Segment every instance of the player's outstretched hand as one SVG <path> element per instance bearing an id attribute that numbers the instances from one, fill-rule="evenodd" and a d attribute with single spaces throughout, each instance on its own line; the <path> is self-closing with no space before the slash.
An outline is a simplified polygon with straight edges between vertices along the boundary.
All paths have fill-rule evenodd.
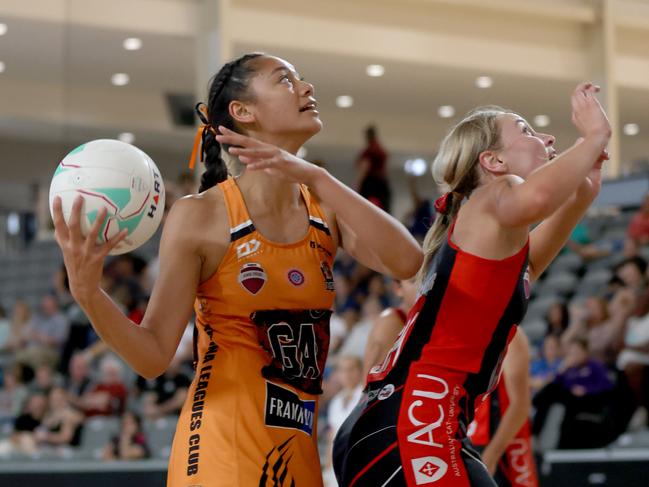
<path id="1" fill-rule="evenodd" d="M 79 196 L 74 200 L 69 221 L 67 225 L 63 215 L 61 198 L 57 196 L 53 202 L 53 217 L 55 228 L 55 238 L 62 251 L 72 296 L 82 305 L 94 293 L 98 291 L 103 270 L 103 262 L 108 253 L 120 243 L 129 231 L 123 230 L 103 244 L 97 244 L 97 237 L 106 217 L 107 211 L 105 207 L 101 209 L 87 236 L 82 235 L 80 222 L 83 203 L 83 197 Z"/>
<path id="2" fill-rule="evenodd" d="M 612 130 L 606 115 L 596 96 L 600 89 L 599 87 L 590 83 L 581 83 L 576 88 L 571 98 L 572 112 L 572 122 L 584 138 L 591 137 L 608 140 L 611 136 Z"/>
<path id="3" fill-rule="evenodd" d="M 314 180 L 321 171 L 318 167 L 278 147 L 232 131 L 222 126 L 218 126 L 220 134 L 216 135 L 216 139 L 222 144 L 230 145 L 228 152 L 238 157 L 241 162 L 250 170 L 263 170 L 274 176 L 283 178 L 290 181 L 304 183 L 308 185 Z"/>

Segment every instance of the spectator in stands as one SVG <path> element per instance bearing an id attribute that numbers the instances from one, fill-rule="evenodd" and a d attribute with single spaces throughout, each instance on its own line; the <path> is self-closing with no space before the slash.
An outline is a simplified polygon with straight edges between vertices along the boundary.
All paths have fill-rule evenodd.
<path id="1" fill-rule="evenodd" d="M 417 177 L 410 174 L 406 175 L 412 203 L 412 207 L 405 218 L 405 222 L 406 226 L 413 236 L 420 242 L 422 242 L 428 230 L 433 225 L 434 217 L 431 200 L 420 195 L 417 188 Z"/>
<path id="2" fill-rule="evenodd" d="M 12 422 L 19 414 L 22 406 L 28 394 L 27 389 L 20 381 L 20 372 L 15 368 L 5 368 L 3 378 L 3 386 L 0 390 L 0 424 L 10 421 Z"/>
<path id="3" fill-rule="evenodd" d="M 649 194 L 647 194 L 644 199 L 640 208 L 633 216 L 627 228 L 627 240 L 631 243 L 632 248 L 636 249 L 649 243 Z"/>
<path id="4" fill-rule="evenodd" d="M 125 411 L 122 416 L 120 432 L 119 436 L 113 437 L 110 443 L 105 446 L 102 457 L 105 461 L 120 460 L 138 460 L 150 457 L 150 452 L 146 437 L 143 431 L 141 417 L 130 411 Z"/>
<path id="5" fill-rule="evenodd" d="M 3 362 L 3 358 L 9 351 L 9 345 L 8 347 L 11 331 L 11 322 L 8 318 L 5 309 L 0 304 L 0 366 Z"/>
<path id="6" fill-rule="evenodd" d="M 646 273 L 648 265 L 646 260 L 639 256 L 633 256 L 625 259 L 614 267 L 615 275 L 623 282 L 625 287 L 631 289 L 639 295 L 643 294 L 646 288 L 647 280 L 645 273 Z"/>
<path id="7" fill-rule="evenodd" d="M 48 408 L 39 427 L 35 431 L 35 439 L 40 446 L 51 446 L 55 447 L 64 446 L 79 446 L 80 442 L 84 418 L 83 414 L 71 406 L 68 400 L 65 389 L 59 387 L 55 387 L 50 390 L 48 401 Z"/>
<path id="8" fill-rule="evenodd" d="M 603 297 L 592 297 L 587 299 L 584 305 L 574 308 L 573 318 L 569 327 L 562 337 L 562 343 L 566 346 L 575 338 L 585 339 L 588 344 L 588 350 L 590 356 L 613 368 L 618 354 L 622 348 L 626 323 L 635 305 L 635 298 L 632 291 L 628 289 L 624 289 L 617 292 L 609 304 Z"/>
<path id="9" fill-rule="evenodd" d="M 70 325 L 68 337 L 64 345 L 60 363 L 59 370 L 63 372 L 69 370 L 71 357 L 76 353 L 87 348 L 98 340 L 98 338 L 87 317 L 79 305 L 73 301 L 66 312 Z"/>
<path id="10" fill-rule="evenodd" d="M 14 304 L 11 320 L 11 331 L 6 346 L 9 351 L 15 352 L 20 349 L 26 344 L 31 324 L 31 311 L 28 304 L 24 301 L 20 299 L 17 299 Z"/>
<path id="11" fill-rule="evenodd" d="M 7 451 L 14 451 L 29 454 L 34 454 L 38 451 L 37 442 L 35 436 L 35 431 L 41 424 L 47 410 L 47 396 L 41 393 L 34 393 L 28 397 L 20 414 L 15 420 L 12 434 L 9 440 L 9 445 L 0 447 L 0 453 Z"/>
<path id="12" fill-rule="evenodd" d="M 100 365 L 100 373 L 101 377 L 100 382 L 93 387 L 90 392 L 85 394 L 82 401 L 86 415 L 89 416 L 101 415 L 106 416 L 121 415 L 125 407 L 127 396 L 127 390 L 123 382 L 123 368 L 121 363 L 113 355 L 107 355 L 102 361 Z"/>
<path id="13" fill-rule="evenodd" d="M 67 399 L 72 406 L 80 410 L 84 409 L 84 395 L 89 392 L 91 387 L 90 369 L 87 356 L 84 353 L 78 352 L 70 359 L 68 374 L 65 378 L 64 386 L 67 394 Z"/>
<path id="14" fill-rule="evenodd" d="M 540 357 L 531 361 L 530 368 L 530 384 L 533 394 L 537 392 L 554 380 L 559 371 L 562 359 L 560 340 L 558 335 L 550 333 L 544 339 L 542 348 L 540 353 Z"/>
<path id="15" fill-rule="evenodd" d="M 377 273 L 373 273 L 368 281 L 368 298 L 375 298 L 381 303 L 382 307 L 387 307 L 390 305 L 390 301 L 385 281 L 385 277 L 382 275 Z"/>
<path id="16" fill-rule="evenodd" d="M 27 334 L 25 348 L 20 349 L 16 356 L 17 361 L 34 368 L 42 364 L 57 365 L 60 359 L 63 345 L 67 338 L 69 330 L 69 322 L 61 311 L 54 295 L 44 295 L 41 301 L 40 312 L 31 321 Z"/>
<path id="17" fill-rule="evenodd" d="M 646 392 L 649 378 L 649 312 L 641 316 L 633 316 L 628 319 L 624 339 L 624 346 L 617 359 L 617 367 L 623 371 L 627 381 L 633 392 L 638 414 L 632 423 L 647 425 L 647 412 L 649 408 L 649 398 Z"/>
<path id="18" fill-rule="evenodd" d="M 360 358 L 356 356 L 339 355 L 336 360 L 334 380 L 340 385 L 340 391 L 330 400 L 327 412 L 327 440 L 326 455 L 324 465 L 324 475 L 327 487 L 336 485 L 333 477 L 331 457 L 333 441 L 338 430 L 342 424 L 361 398 L 363 388 L 362 363 Z"/>
<path id="19" fill-rule="evenodd" d="M 361 319 L 354 325 L 342 346 L 340 352 L 342 355 L 353 356 L 363 359 L 368 337 L 374 323 L 384 308 L 378 298 L 373 296 L 368 298 L 363 302 Z"/>
<path id="20" fill-rule="evenodd" d="M 558 337 L 562 335 L 569 325 L 569 311 L 567 305 L 564 301 L 557 301 L 549 307 L 546 313 L 545 320 L 547 324 L 547 334 L 552 334 Z"/>
<path id="21" fill-rule="evenodd" d="M 566 248 L 572 251 L 576 254 L 580 256 L 583 261 L 587 262 L 610 255 L 611 251 L 610 249 L 602 248 L 595 244 L 591 238 L 587 227 L 581 222 L 576 225 L 571 234 L 569 239 L 566 243 Z"/>
<path id="22" fill-rule="evenodd" d="M 375 126 L 370 126 L 365 130 L 366 146 L 358 156 L 357 165 L 359 194 L 387 212 L 390 212 L 390 207 L 391 193 L 387 177 L 387 161 L 388 155 L 378 140 Z"/>
<path id="23" fill-rule="evenodd" d="M 144 260 L 131 254 L 125 254 L 117 257 L 106 265 L 105 274 L 109 276 L 112 281 L 112 285 L 109 294 L 115 298 L 126 309 L 127 313 L 133 311 L 139 301 L 145 294 L 139 279 L 146 265 Z"/>
<path id="24" fill-rule="evenodd" d="M 611 392 L 615 386 L 605 365 L 589 356 L 587 341 L 575 338 L 569 343 L 561 370 L 554 380 L 537 393 L 533 400 L 536 411 L 533 424 L 533 433 L 538 434 L 542 429 L 550 406 L 556 402 L 565 405 L 566 412 L 561 429 L 559 448 L 593 448 L 603 446 L 611 440 L 603 434 L 597 434 L 605 432 L 606 408 L 611 402 Z M 581 420 L 584 414 L 588 417 L 588 421 Z"/>
<path id="25" fill-rule="evenodd" d="M 142 398 L 142 414 L 147 419 L 156 419 L 166 415 L 175 415 L 179 414 L 185 400 L 191 381 L 186 372 L 182 370 L 182 363 L 181 358 L 176 355 L 163 374 L 155 379 L 149 380 L 142 377 L 138 377 L 136 387 Z"/>
<path id="26" fill-rule="evenodd" d="M 34 375 L 34 379 L 29 383 L 28 388 L 31 392 L 39 392 L 48 395 L 53 388 L 62 386 L 63 382 L 63 378 L 57 373 L 54 370 L 49 364 L 44 364 L 37 367 Z"/>
<path id="27" fill-rule="evenodd" d="M 66 269 L 64 265 L 61 265 L 61 267 L 54 275 L 52 279 L 52 293 L 55 297 L 59 305 L 63 310 L 67 310 L 70 305 L 74 302 L 74 299 L 70 293 Z"/>

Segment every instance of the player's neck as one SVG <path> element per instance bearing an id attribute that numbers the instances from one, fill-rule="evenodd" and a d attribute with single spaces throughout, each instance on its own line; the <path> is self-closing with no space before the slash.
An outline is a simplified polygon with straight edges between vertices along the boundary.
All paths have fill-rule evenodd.
<path id="1" fill-rule="evenodd" d="M 264 208 L 270 212 L 281 212 L 295 208 L 300 202 L 300 193 L 299 186 L 295 183 L 290 182 L 278 177 L 272 176 L 262 171 L 244 171 L 242 175 L 236 180 L 245 197 L 247 204 L 256 208 Z"/>

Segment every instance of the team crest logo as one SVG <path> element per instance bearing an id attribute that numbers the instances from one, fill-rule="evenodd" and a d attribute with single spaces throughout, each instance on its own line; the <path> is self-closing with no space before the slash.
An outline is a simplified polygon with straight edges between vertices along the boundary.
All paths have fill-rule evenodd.
<path id="1" fill-rule="evenodd" d="M 321 271 L 323 275 L 325 282 L 326 290 L 331 291 L 335 291 L 334 285 L 333 274 L 330 267 L 326 261 L 321 261 Z"/>
<path id="2" fill-rule="evenodd" d="M 239 283 L 249 292 L 254 295 L 258 293 L 264 285 L 267 280 L 267 275 L 259 263 L 245 263 L 241 269 L 238 279 Z"/>
<path id="3" fill-rule="evenodd" d="M 299 270 L 295 269 L 293 269 L 288 272 L 288 278 L 291 283 L 295 286 L 299 286 L 303 284 L 305 280 L 304 274 Z"/>
<path id="4" fill-rule="evenodd" d="M 422 485 L 436 482 L 442 478 L 446 473 L 448 469 L 447 463 L 443 460 L 437 457 L 431 456 L 426 457 L 410 459 L 415 479 L 416 485 Z"/>

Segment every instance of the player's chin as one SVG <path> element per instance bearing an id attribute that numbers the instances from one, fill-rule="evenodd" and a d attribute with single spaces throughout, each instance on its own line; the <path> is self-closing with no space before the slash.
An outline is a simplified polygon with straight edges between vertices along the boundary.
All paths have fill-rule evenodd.
<path id="1" fill-rule="evenodd" d="M 304 132 L 310 137 L 314 136 L 322 130 L 323 124 L 319 117 L 315 117 L 307 123 L 304 127 Z"/>

